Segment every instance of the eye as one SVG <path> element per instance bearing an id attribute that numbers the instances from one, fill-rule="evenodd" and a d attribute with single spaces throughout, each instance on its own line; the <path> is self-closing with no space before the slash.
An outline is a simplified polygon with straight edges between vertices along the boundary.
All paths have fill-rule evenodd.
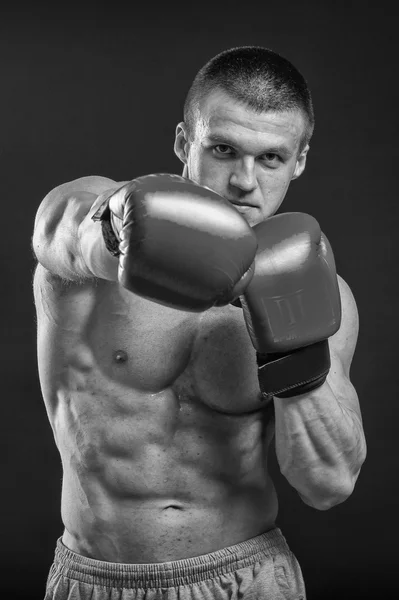
<path id="1" fill-rule="evenodd" d="M 216 154 L 223 155 L 229 155 L 233 153 L 233 149 L 229 146 L 226 144 L 218 144 L 213 148 L 216 153 Z"/>
<path id="2" fill-rule="evenodd" d="M 279 160 L 279 156 L 277 154 L 273 153 L 265 153 L 264 156 L 266 160 L 271 162 Z"/>
<path id="3" fill-rule="evenodd" d="M 274 153 L 266 153 L 261 156 L 262 160 L 272 166 L 277 166 L 278 163 L 281 162 L 281 157 L 278 155 Z"/>

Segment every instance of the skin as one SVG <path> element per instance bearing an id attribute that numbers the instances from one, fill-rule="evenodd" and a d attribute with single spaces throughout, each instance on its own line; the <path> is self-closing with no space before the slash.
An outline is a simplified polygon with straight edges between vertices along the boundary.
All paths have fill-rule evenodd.
<path id="1" fill-rule="evenodd" d="M 183 175 L 213 189 L 233 203 L 252 227 L 274 214 L 282 203 L 291 181 L 298 178 L 305 169 L 309 145 L 302 146 L 305 130 L 305 119 L 300 111 L 257 113 L 233 99 L 221 89 L 216 89 L 201 102 L 195 129 L 191 137 L 184 121 L 176 127 L 175 153 L 184 164 Z M 350 368 L 357 342 L 359 323 L 357 307 L 350 286 L 337 274 L 342 308 L 342 320 L 340 328 L 329 340 L 331 367 L 325 383 L 312 392 L 281 401 L 274 399 L 276 419 L 275 428 L 277 458 L 282 472 L 308 505 L 321 509 L 328 508 L 346 499 L 352 492 L 367 452 L 360 407 L 356 391 L 350 380 Z"/>
<path id="2" fill-rule="evenodd" d="M 183 174 L 201 185 L 207 186 L 234 203 L 244 205 L 238 208 L 251 226 L 255 225 L 274 214 L 280 206 L 285 196 L 291 181 L 299 177 L 305 169 L 308 145 L 300 151 L 300 145 L 305 129 L 305 121 L 300 111 L 264 113 L 258 114 L 230 98 L 226 93 L 217 89 L 204 99 L 200 108 L 200 116 L 191 141 L 184 122 L 178 124 L 176 131 L 175 153 L 185 165 Z"/>
<path id="3" fill-rule="evenodd" d="M 264 403 L 257 379 L 256 356 L 240 309 L 230 305 L 196 314 L 170 309 L 134 295 L 117 283 L 118 260 L 106 252 L 101 278 L 93 278 L 80 253 L 85 240 L 101 240 L 98 225 L 90 219 L 105 192 L 121 187 L 122 183 L 99 177 L 87 177 L 58 187 L 41 203 L 36 218 L 33 246 L 39 261 L 33 282 L 38 326 L 38 365 L 43 397 L 63 466 L 61 513 L 64 525 L 63 543 L 81 555 L 112 562 L 139 563 L 162 562 L 201 555 L 241 542 L 274 527 L 278 509 L 277 497 L 267 466 L 268 450 L 275 434 L 278 457 L 283 473 L 306 502 L 323 510 L 343 500 L 358 474 L 364 453 L 357 397 L 349 380 L 349 368 L 357 338 L 356 307 L 348 287 L 340 280 L 344 324 L 331 340 L 332 366 L 330 377 L 317 393 L 275 404 L 276 424 L 272 418 L 272 401 Z M 175 151 L 184 164 L 184 174 L 235 202 L 252 204 L 251 208 L 238 207 L 251 226 L 272 215 L 282 203 L 290 182 L 304 171 L 308 147 L 298 152 L 305 125 L 300 112 L 255 114 L 216 91 L 205 100 L 194 138 L 189 140 L 184 122 L 177 126 Z M 317 420 L 335 425 L 322 431 L 313 423 Z M 219 134 L 218 144 L 210 144 L 209 135 Z M 313 448 L 324 449 L 316 457 Z"/>

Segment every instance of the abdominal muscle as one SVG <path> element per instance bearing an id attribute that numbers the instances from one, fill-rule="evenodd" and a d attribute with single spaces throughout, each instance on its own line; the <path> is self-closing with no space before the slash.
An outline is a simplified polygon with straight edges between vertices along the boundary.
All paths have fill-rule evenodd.
<path id="1" fill-rule="evenodd" d="M 79 404 L 83 409 L 80 425 L 71 423 L 71 415 L 64 415 L 69 424 L 61 428 L 65 434 L 57 441 L 63 457 L 64 472 L 62 498 L 62 516 L 65 527 L 63 542 L 69 548 L 80 554 L 105 561 L 129 563 L 165 562 L 205 554 L 256 536 L 274 526 L 277 505 L 274 487 L 267 474 L 264 432 L 260 414 L 236 416 L 217 414 L 203 406 L 178 402 L 175 392 L 171 389 L 151 397 L 136 397 L 130 414 L 108 414 L 106 419 L 97 419 L 83 406 L 94 398 L 79 398 Z"/>
<path id="2" fill-rule="evenodd" d="M 71 291 L 56 302 L 56 286 L 52 285 L 46 296 L 44 282 L 35 284 L 35 296 L 38 315 L 38 343 L 40 380 L 44 399 L 63 467 L 61 510 L 64 526 L 63 543 L 70 549 L 84 556 L 105 561 L 124 563 L 151 563 L 190 558 L 242 542 L 274 527 L 277 513 L 276 493 L 267 469 L 268 448 L 273 436 L 273 424 L 259 399 L 250 365 L 250 343 L 239 309 L 230 306 L 196 316 L 149 304 L 153 312 L 144 325 L 145 311 L 141 308 L 135 321 L 129 322 L 131 314 L 122 303 L 99 298 L 101 284 L 84 299 L 85 290 L 79 287 L 79 303 Z M 76 306 L 86 307 L 86 318 L 76 313 Z"/>

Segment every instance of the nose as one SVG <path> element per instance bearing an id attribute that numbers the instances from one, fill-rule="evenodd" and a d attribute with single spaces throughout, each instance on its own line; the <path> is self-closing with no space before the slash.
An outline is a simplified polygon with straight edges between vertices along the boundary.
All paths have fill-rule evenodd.
<path id="1" fill-rule="evenodd" d="M 253 159 L 249 158 L 247 159 L 242 159 L 236 162 L 235 167 L 231 175 L 230 180 L 230 184 L 243 192 L 248 193 L 252 192 L 256 188 L 257 184 L 255 169 L 255 163 Z"/>

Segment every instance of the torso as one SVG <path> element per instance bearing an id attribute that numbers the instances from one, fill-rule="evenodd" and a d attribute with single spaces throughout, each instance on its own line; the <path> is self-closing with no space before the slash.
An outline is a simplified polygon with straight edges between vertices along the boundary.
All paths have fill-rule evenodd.
<path id="1" fill-rule="evenodd" d="M 262 400 L 257 380 L 255 352 L 246 329 L 241 309 L 231 306 L 209 310 L 201 314 L 178 311 L 145 300 L 123 289 L 119 284 L 103 280 L 88 281 L 82 284 L 65 283 L 39 265 L 35 273 L 34 288 L 38 322 L 38 356 L 40 380 L 46 408 L 63 464 L 62 517 L 65 528 L 63 540 L 67 547 L 85 556 L 113 562 L 139 563 L 162 562 L 200 555 L 246 540 L 273 527 L 277 512 L 276 492 L 267 471 L 267 453 L 274 432 L 271 405 Z"/>

